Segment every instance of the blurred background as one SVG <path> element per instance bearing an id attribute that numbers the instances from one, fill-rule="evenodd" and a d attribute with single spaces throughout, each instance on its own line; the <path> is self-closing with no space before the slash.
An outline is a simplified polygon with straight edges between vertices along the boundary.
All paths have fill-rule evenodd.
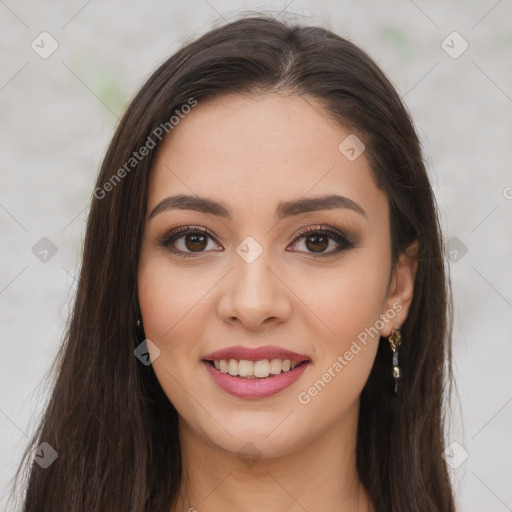
<path id="1" fill-rule="evenodd" d="M 345 0 L 267 2 L 210 0 L 170 1 L 72 0 L 64 2 L 0 0 L 0 228 L 2 249 L 0 271 L 0 511 L 6 510 L 11 481 L 27 440 L 39 420 L 48 392 L 43 381 L 58 350 L 75 291 L 88 207 L 99 165 L 124 108 L 153 70 L 184 43 L 220 23 L 234 19 L 243 12 L 256 11 L 310 25 L 321 25 L 355 42 L 373 57 L 399 91 L 413 118 L 421 140 L 441 214 L 451 272 L 455 309 L 453 344 L 457 388 L 453 398 L 445 457 L 450 466 L 460 512 L 504 512 L 512 509 L 512 382 L 509 369 L 512 362 L 512 278 L 509 266 L 512 259 L 511 213 L 512 209 L 512 4 L 510 0 L 451 1 L 391 0 L 386 2 Z"/>

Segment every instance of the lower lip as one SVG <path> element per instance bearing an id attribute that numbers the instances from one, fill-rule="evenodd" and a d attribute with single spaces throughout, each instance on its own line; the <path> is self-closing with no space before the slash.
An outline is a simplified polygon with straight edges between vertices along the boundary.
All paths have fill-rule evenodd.
<path id="1" fill-rule="evenodd" d="M 203 361 L 203 363 L 210 374 L 214 382 L 222 389 L 228 393 L 239 398 L 265 398 L 277 394 L 297 381 L 309 365 L 309 362 L 302 363 L 293 370 L 281 373 L 273 377 L 263 378 L 249 379 L 234 377 L 227 373 L 223 373 L 215 368 L 208 361 Z"/>

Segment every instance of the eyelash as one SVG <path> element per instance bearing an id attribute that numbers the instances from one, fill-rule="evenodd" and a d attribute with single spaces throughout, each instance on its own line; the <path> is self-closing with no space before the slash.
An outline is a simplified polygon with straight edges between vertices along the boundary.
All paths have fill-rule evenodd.
<path id="1" fill-rule="evenodd" d="M 338 230 L 326 225 L 321 225 L 314 227 L 308 227 L 301 230 L 297 233 L 292 241 L 293 244 L 311 234 L 324 234 L 337 243 L 339 247 L 329 252 L 319 253 L 309 252 L 307 254 L 320 258 L 333 256 L 349 249 L 353 248 L 356 244 L 352 236 L 345 234 Z M 172 248 L 172 244 L 181 238 L 189 234 L 201 234 L 206 235 L 218 243 L 212 232 L 207 228 L 192 226 L 184 226 L 171 231 L 165 235 L 158 241 L 158 245 L 164 247 L 170 252 L 181 257 L 198 257 L 207 251 L 190 252 L 186 252 Z M 295 251 L 299 253 L 304 251 Z"/>

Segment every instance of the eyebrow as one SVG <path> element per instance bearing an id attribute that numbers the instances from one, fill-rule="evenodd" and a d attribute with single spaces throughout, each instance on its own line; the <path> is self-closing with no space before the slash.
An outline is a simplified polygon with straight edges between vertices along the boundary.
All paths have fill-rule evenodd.
<path id="1" fill-rule="evenodd" d="M 366 217 L 366 213 L 360 205 L 352 200 L 343 196 L 333 194 L 315 197 L 303 198 L 295 200 L 280 202 L 276 209 L 276 218 L 281 219 L 300 214 L 322 210 L 343 209 L 348 209 Z M 181 194 L 168 197 L 164 199 L 154 207 L 149 216 L 148 220 L 161 212 L 174 209 L 185 210 L 191 210 L 213 215 L 229 219 L 233 218 L 233 212 L 231 208 L 223 202 L 195 195 L 187 195 Z"/>

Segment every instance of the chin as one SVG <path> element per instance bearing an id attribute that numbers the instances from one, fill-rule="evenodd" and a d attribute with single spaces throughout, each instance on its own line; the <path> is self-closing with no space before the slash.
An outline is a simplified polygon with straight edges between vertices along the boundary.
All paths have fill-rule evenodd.
<path id="1" fill-rule="evenodd" d="M 289 437 L 289 432 L 282 436 L 276 436 L 270 439 L 265 434 L 255 435 L 250 435 L 246 433 L 241 433 L 232 438 L 220 440 L 211 440 L 216 443 L 219 448 L 231 454 L 244 461 L 248 461 L 248 465 L 252 461 L 271 459 L 275 459 L 287 456 L 300 449 L 299 441 L 292 441 Z"/>

